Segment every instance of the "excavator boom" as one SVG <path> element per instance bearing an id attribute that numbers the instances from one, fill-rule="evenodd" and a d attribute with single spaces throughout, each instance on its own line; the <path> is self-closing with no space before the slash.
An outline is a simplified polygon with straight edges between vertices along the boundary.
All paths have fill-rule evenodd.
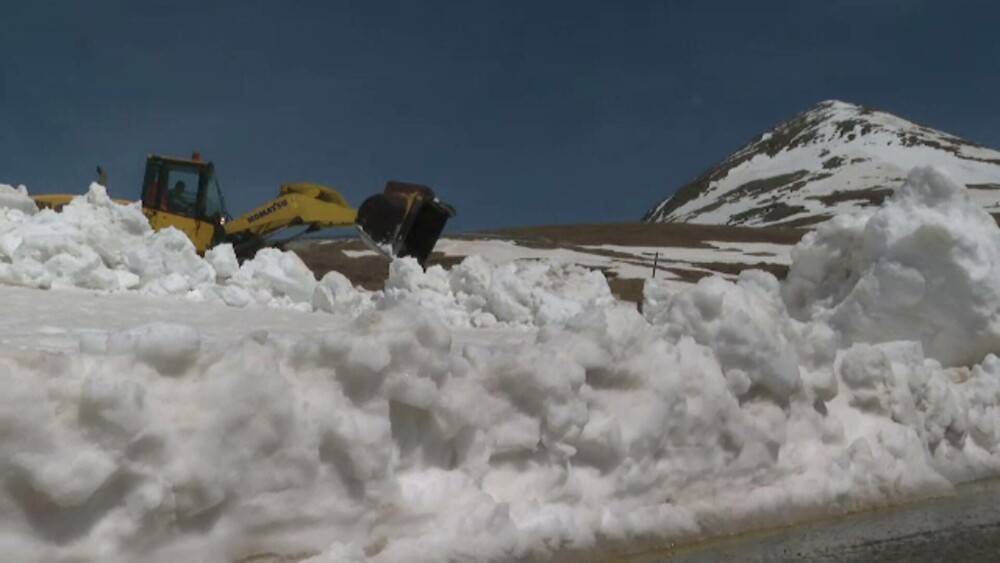
<path id="1" fill-rule="evenodd" d="M 240 255 L 251 255 L 260 247 L 266 244 L 265 238 L 289 227 L 305 226 L 311 231 L 323 229 L 354 226 L 358 211 L 349 206 L 339 192 L 325 186 L 309 183 L 282 184 L 278 197 L 240 217 L 225 223 L 224 227 L 226 239 L 233 243 Z"/>
<path id="2" fill-rule="evenodd" d="M 294 183 L 281 186 L 279 197 L 266 203 L 244 215 L 225 224 L 225 230 L 228 236 L 243 232 L 249 232 L 259 236 L 265 236 L 290 226 L 301 225 L 309 225 L 318 229 L 353 226 L 358 212 L 349 207 L 341 195 L 333 189 L 321 185 L 309 183 Z"/>

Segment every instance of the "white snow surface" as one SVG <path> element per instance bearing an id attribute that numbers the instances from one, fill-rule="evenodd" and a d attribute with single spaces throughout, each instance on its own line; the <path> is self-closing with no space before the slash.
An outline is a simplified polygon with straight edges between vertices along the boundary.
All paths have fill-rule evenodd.
<path id="1" fill-rule="evenodd" d="M 654 263 L 658 264 L 657 279 L 676 289 L 688 286 L 689 282 L 682 281 L 669 268 L 715 273 L 709 266 L 719 263 L 756 264 L 764 263 L 786 265 L 790 263 L 791 245 L 747 242 L 735 243 L 712 241 L 703 248 L 688 248 L 676 246 L 653 247 L 609 244 L 576 246 L 571 248 L 533 248 L 509 240 L 481 239 L 466 240 L 443 238 L 436 244 L 435 251 L 453 257 L 479 256 L 491 265 L 500 265 L 527 259 L 539 260 L 559 265 L 573 264 L 599 270 L 622 279 L 648 279 L 652 277 Z M 735 279 L 733 275 L 721 274 L 725 277 Z"/>
<path id="2" fill-rule="evenodd" d="M 0 237 L 6 284 L 54 288 L 49 292 L 16 287 L 0 289 L 0 373 L 5 391 L 1 398 L 0 551 L 18 561 L 233 561 L 261 553 L 308 554 L 310 561 L 544 560 L 557 550 L 650 540 L 686 540 L 949 491 L 957 483 L 1000 475 L 1000 295 L 997 290 L 1000 232 L 962 186 L 938 170 L 918 169 L 877 212 L 834 221 L 799 243 L 786 283 L 763 271 L 746 271 L 734 282 L 713 276 L 680 291 L 649 282 L 642 312 L 612 299 L 600 274 L 538 260 L 495 266 L 473 257 L 449 272 L 395 261 L 385 292 L 361 292 L 336 273 L 316 282 L 290 256 L 272 251 L 236 269 L 225 248 L 199 259 L 170 232 L 152 234 L 136 208 L 114 207 L 96 187 L 60 215 L 2 209 Z"/>

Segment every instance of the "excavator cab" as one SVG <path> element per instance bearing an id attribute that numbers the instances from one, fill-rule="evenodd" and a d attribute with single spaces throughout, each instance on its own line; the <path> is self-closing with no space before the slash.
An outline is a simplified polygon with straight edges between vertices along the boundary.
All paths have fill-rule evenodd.
<path id="1" fill-rule="evenodd" d="M 154 229 L 172 226 L 186 233 L 200 253 L 221 242 L 230 242 L 240 259 L 252 257 L 258 249 L 273 243 L 272 239 L 277 233 L 293 228 L 304 228 L 297 237 L 321 229 L 355 226 L 365 242 L 390 258 L 412 256 L 422 264 L 427 260 L 448 219 L 454 215 L 454 209 L 439 201 L 430 187 L 402 182 L 389 182 L 383 192 L 369 198 L 356 210 L 350 207 L 339 192 L 326 186 L 302 182 L 281 185 L 278 197 L 235 219 L 231 219 L 226 212 L 212 162 L 204 162 L 196 152 L 190 159 L 148 155 L 142 190 L 142 207 Z"/>
<path id="2" fill-rule="evenodd" d="M 153 228 L 157 230 L 171 226 L 187 234 L 199 252 L 203 252 L 225 237 L 224 223 L 228 217 L 212 163 L 202 161 L 196 152 L 191 159 L 183 159 L 153 155 L 147 157 L 141 196 L 143 210 Z"/>

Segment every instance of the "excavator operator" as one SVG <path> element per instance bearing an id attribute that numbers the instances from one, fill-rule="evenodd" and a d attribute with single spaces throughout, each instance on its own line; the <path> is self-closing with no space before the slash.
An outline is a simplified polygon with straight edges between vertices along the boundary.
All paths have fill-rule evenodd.
<path id="1" fill-rule="evenodd" d="M 169 211 L 175 213 L 189 215 L 191 210 L 190 205 L 186 200 L 185 195 L 186 184 L 183 180 L 178 180 L 172 189 L 168 192 L 167 203 Z"/>

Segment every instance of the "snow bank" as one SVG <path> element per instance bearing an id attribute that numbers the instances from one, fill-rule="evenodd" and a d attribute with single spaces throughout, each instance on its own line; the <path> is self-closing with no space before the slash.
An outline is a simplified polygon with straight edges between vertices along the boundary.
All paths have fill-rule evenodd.
<path id="1" fill-rule="evenodd" d="M 119 205 L 109 198 L 104 187 L 93 183 L 85 196 L 77 197 L 58 214 L 48 209 L 38 213 L 24 188 L 0 187 L 0 283 L 47 289 L 72 287 L 108 291 L 133 291 L 153 295 L 175 295 L 197 300 L 216 301 L 239 307 L 255 305 L 320 311 L 353 316 L 372 308 L 411 302 L 435 308 L 445 321 L 456 327 L 511 325 L 531 326 L 562 322 L 593 306 L 606 306 L 614 300 L 602 274 L 572 265 L 557 265 L 541 262 L 519 262 L 495 267 L 474 256 L 447 272 L 438 267 L 424 271 L 413 259 L 394 261 L 385 293 L 357 290 L 339 273 L 331 272 L 319 281 L 295 253 L 268 248 L 258 252 L 254 259 L 238 264 L 231 244 L 218 245 L 200 258 L 187 236 L 171 227 L 154 233 L 138 205 Z"/>
<path id="2" fill-rule="evenodd" d="M 934 168 L 917 168 L 887 204 L 870 216 L 839 217 L 809 234 L 793 252 L 793 261 L 784 293 L 794 317 L 822 319 L 842 333 L 847 341 L 878 342 L 909 340 L 921 342 L 928 355 L 949 366 L 976 363 L 989 353 L 1000 351 L 1000 231 L 992 217 L 969 197 L 968 191 L 942 171 Z"/>
<path id="3" fill-rule="evenodd" d="M 956 483 L 1000 474 L 1000 361 L 993 333 L 998 301 L 987 287 L 998 234 L 967 209 L 965 197 L 939 172 L 918 169 L 898 195 L 873 215 L 842 220 L 802 241 L 785 285 L 766 272 L 745 272 L 735 283 L 713 277 L 673 294 L 650 284 L 643 310 L 609 301 L 606 285 L 583 270 L 530 261 L 494 269 L 473 258 L 448 272 L 395 262 L 384 296 L 369 299 L 336 274 L 312 281 L 280 253 L 265 253 L 259 266 L 234 270 L 223 250 L 206 258 L 217 276 L 211 291 L 273 292 L 322 309 L 353 311 L 352 321 L 306 337 L 258 332 L 227 342 L 208 342 L 194 326 L 158 324 L 81 335 L 78 354 L 29 350 L 0 353 L 2 449 L 0 460 L 0 547 L 15 560 L 238 560 L 258 553 L 313 554 L 311 561 L 406 561 L 547 559 L 556 550 L 698 538 L 948 491 Z M 539 327 L 532 332 L 471 330 L 496 321 Z M 975 329 L 958 351 L 947 347 L 962 323 Z M 143 272 L 158 272 L 155 259 Z"/>
<path id="4" fill-rule="evenodd" d="M 439 266 L 430 267 L 426 272 L 413 260 L 397 260 L 392 263 L 381 304 L 387 307 L 402 302 L 411 302 L 433 310 L 452 326 L 493 326 L 498 324 L 543 326 L 563 323 L 590 308 L 610 305 L 614 300 L 603 274 L 574 265 L 539 261 L 516 261 L 494 267 L 480 257 L 470 256 L 447 272 Z"/>
<path id="5" fill-rule="evenodd" d="M 92 184 L 87 195 L 75 198 L 58 213 L 48 209 L 35 213 L 22 213 L 23 201 L 15 198 L 16 207 L 8 206 L 0 217 L 0 283 L 49 289 L 71 287 L 109 291 L 133 290 L 152 295 L 177 295 L 197 299 L 217 300 L 236 306 L 257 305 L 311 308 L 310 302 L 317 283 L 311 272 L 294 254 L 268 249 L 242 265 L 238 264 L 231 245 L 220 245 L 201 258 L 190 241 L 181 231 L 169 228 L 154 233 L 138 204 L 123 205 L 112 202 L 103 186 Z M 0 205 L 8 205 L 11 199 L 0 197 Z M 34 208 L 23 189 L 19 194 Z"/>
<path id="6" fill-rule="evenodd" d="M 459 344 L 452 331 L 429 310 L 405 305 L 367 312 L 347 326 L 300 340 L 259 333 L 222 345 L 208 345 L 192 326 L 151 325 L 83 338 L 80 354 L 24 353 L 0 357 L 5 390 L 0 409 L 6 431 L 0 476 L 4 552 L 18 560 L 236 560 L 257 553 L 316 553 L 315 560 L 436 561 L 462 555 L 485 561 L 548 557 L 557 548 L 591 549 L 598 541 L 627 543 L 643 537 L 689 538 L 850 509 L 948 489 L 954 481 L 1000 472 L 1000 359 L 993 355 L 972 370 L 950 371 L 923 357 L 918 343 L 858 344 L 837 352 L 837 361 L 824 366 L 836 391 L 825 401 L 804 381 L 789 392 L 755 392 L 732 374 L 739 369 L 752 375 L 767 359 L 725 352 L 732 342 L 703 326 L 706 345 L 651 324 L 628 305 L 587 311 L 562 327 L 549 326 L 522 343 Z M 701 312 L 682 322 L 702 322 Z"/>

